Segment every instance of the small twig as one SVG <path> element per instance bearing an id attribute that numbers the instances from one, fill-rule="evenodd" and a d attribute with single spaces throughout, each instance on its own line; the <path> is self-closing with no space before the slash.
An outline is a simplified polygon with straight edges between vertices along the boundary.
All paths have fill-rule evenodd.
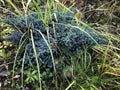
<path id="1" fill-rule="evenodd" d="M 7 65 L 12 64 L 15 62 L 13 61 L 5 64 L 0 65 L 0 68 Z"/>

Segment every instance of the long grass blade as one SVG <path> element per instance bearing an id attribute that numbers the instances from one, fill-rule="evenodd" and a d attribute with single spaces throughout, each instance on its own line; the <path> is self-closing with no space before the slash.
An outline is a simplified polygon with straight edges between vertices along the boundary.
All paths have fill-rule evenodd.
<path id="1" fill-rule="evenodd" d="M 73 81 L 65 90 L 69 90 L 76 82 L 77 81 Z"/>
<path id="2" fill-rule="evenodd" d="M 37 53 L 34 41 L 33 34 L 32 30 L 30 30 L 31 34 L 31 37 L 33 49 L 35 55 L 35 59 L 37 64 L 38 73 L 40 86 L 40 90 L 42 90 L 42 86 L 41 77 L 39 64 L 38 60 Z"/>
<path id="3" fill-rule="evenodd" d="M 11 0 L 7 0 L 7 1 L 15 10 L 21 17 L 22 15 L 20 11 L 16 6 L 17 5 L 13 4 Z"/>

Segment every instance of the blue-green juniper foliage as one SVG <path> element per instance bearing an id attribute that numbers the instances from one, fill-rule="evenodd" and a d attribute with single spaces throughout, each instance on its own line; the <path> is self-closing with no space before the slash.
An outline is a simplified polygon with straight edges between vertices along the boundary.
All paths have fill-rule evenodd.
<path id="1" fill-rule="evenodd" d="M 87 47 L 99 44 L 107 44 L 108 42 L 108 41 L 104 36 L 97 34 L 92 30 L 91 29 L 87 29 L 83 30 L 82 28 L 77 25 L 73 17 L 75 16 L 72 13 L 68 12 L 64 14 L 63 14 L 60 12 L 55 12 L 53 15 L 52 19 L 50 20 L 48 25 L 45 25 L 42 20 L 38 16 L 38 14 L 34 13 L 31 14 L 26 17 L 26 18 L 18 16 L 10 17 L 5 18 L 3 21 L 4 22 L 8 24 L 12 25 L 15 30 L 16 31 L 5 39 L 14 43 L 18 44 L 23 34 L 25 34 L 23 38 L 27 38 L 26 44 L 25 46 L 27 50 L 26 56 L 26 60 L 24 61 L 28 62 L 28 60 L 32 61 L 36 60 L 35 59 L 31 37 L 30 30 L 32 30 L 33 34 L 34 41 L 38 59 L 42 63 L 40 64 L 52 65 L 52 60 L 50 60 L 51 55 L 50 52 L 50 51 L 44 39 L 45 39 L 46 39 L 52 50 L 53 56 L 57 52 L 59 47 L 61 47 L 61 46 L 66 48 L 71 52 L 78 52 L 84 48 L 86 45 Z M 40 33 L 41 31 L 42 35 Z M 43 37 L 44 35 L 44 38 Z"/>

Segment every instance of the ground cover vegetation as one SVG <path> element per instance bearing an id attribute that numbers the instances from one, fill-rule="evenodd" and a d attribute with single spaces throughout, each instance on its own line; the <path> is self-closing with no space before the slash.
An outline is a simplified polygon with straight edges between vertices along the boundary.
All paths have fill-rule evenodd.
<path id="1" fill-rule="evenodd" d="M 85 90 L 109 90 L 114 89 L 119 90 L 120 88 L 120 27 L 119 23 L 120 15 L 119 17 L 120 1 L 118 0 L 111 0 L 113 1 L 105 0 L 96 2 L 95 0 L 60 0 L 31 0 L 25 1 L 23 0 L 19 1 L 9 0 L 5 1 L 1 0 L 0 13 L 1 11 L 0 18 L 0 64 L 0 89 L 11 89 L 13 88 L 19 90 L 23 89 L 24 90 Z"/>

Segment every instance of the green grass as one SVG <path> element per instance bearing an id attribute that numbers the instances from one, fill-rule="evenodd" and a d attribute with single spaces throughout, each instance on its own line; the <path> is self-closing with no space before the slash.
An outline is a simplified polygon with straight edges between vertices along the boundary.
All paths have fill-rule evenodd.
<path id="1" fill-rule="evenodd" d="M 9 70 L 13 73 L 11 74 L 12 80 L 12 84 L 8 85 L 11 89 L 11 85 L 15 88 L 20 88 L 24 89 L 29 83 L 31 85 L 32 89 L 41 90 L 54 90 L 52 89 L 59 90 L 111 90 L 109 89 L 119 90 L 120 88 L 120 46 L 119 48 L 120 42 L 120 36 L 113 33 L 115 32 L 119 32 L 120 28 L 115 26 L 110 23 L 113 21 L 109 21 L 112 17 L 114 20 L 114 16 L 108 16 L 108 20 L 107 24 L 106 21 L 105 17 L 101 18 L 100 22 L 92 23 L 90 23 L 90 22 L 86 24 L 87 20 L 85 18 L 82 22 L 78 20 L 83 17 L 78 15 L 81 13 L 85 13 L 87 12 L 80 12 L 80 13 L 76 13 L 75 16 L 77 23 L 82 24 L 84 28 L 85 27 L 88 26 L 98 30 L 98 32 L 105 36 L 109 39 L 109 43 L 108 45 L 104 45 L 102 46 L 98 45 L 94 47 L 91 47 L 93 51 L 91 54 L 88 49 L 84 47 L 84 50 L 77 54 L 73 54 L 69 53 L 64 50 L 65 52 L 70 58 L 68 58 L 63 55 L 62 54 L 59 58 L 55 59 L 52 52 L 51 47 L 45 38 L 43 34 L 39 31 L 37 32 L 41 35 L 49 49 L 51 54 L 53 65 L 53 71 L 46 70 L 44 71 L 41 70 L 45 67 L 40 67 L 37 57 L 37 54 L 35 45 L 33 37 L 33 33 L 32 30 L 29 30 L 33 48 L 34 52 L 34 57 L 35 55 L 37 65 L 35 65 L 31 63 L 27 66 L 24 65 L 26 50 L 25 51 L 23 55 L 22 64 L 20 61 L 18 58 L 21 49 L 26 49 L 26 47 L 23 48 L 24 45 L 26 40 L 22 40 L 22 37 L 18 48 L 16 48 L 16 55 L 14 61 L 13 67 L 12 71 L 11 69 Z M 6 8 L 0 7 L 3 10 L 25 17 L 28 13 L 32 9 L 39 14 L 39 18 L 45 23 L 47 29 L 48 24 L 51 19 L 52 15 L 54 15 L 55 14 L 51 13 L 51 9 L 55 10 L 56 11 L 60 9 L 57 7 L 61 7 L 60 10 L 64 13 L 71 10 L 69 9 L 74 6 L 72 5 L 68 7 L 63 4 L 59 2 L 54 2 L 53 0 L 49 0 L 45 5 L 39 5 L 37 1 L 33 0 L 30 1 L 30 3 L 26 3 L 22 0 L 21 3 L 23 6 L 24 13 L 20 13 L 22 12 L 21 8 L 18 8 L 11 0 L 7 0 L 7 4 L 12 6 L 11 8 L 15 9 L 12 11 L 9 10 L 10 7 Z M 104 4 L 102 9 L 97 10 L 97 11 L 101 11 L 104 13 L 112 13 L 106 10 L 114 10 L 112 7 L 111 9 L 107 2 L 106 4 Z M 20 72 L 21 76 L 21 80 L 18 81 L 13 78 L 17 75 L 16 73 L 20 68 L 21 70 Z M 59 23 L 66 26 L 67 27 L 74 27 L 79 29 L 79 28 L 80 27 L 70 25 L 66 25 L 61 23 Z M 41 7 L 45 7 L 45 11 L 44 15 L 43 15 Z M 10 80 L 7 76 L 7 80 L 11 82 L 11 78 Z M 0 51 L 0 55 L 3 54 L 5 53 Z M 29 9 L 28 7 L 31 5 L 34 5 Z M 88 33 L 88 36 L 94 40 L 94 38 L 92 38 Z M 55 74 L 52 79 L 51 78 L 52 74 Z M 117 2 L 113 4 L 120 3 L 118 0 Z M 18 62 L 20 62 L 21 63 L 18 67 Z M 114 27 L 115 28 L 110 28 L 110 26 Z M 7 56 L 5 55 L 4 55 L 5 59 Z M 104 6 L 107 4 L 109 6 Z M 30 75 L 32 73 L 33 77 Z M 80 29 L 82 31 L 85 32 L 85 31 Z M 48 36 L 49 38 L 49 34 L 48 32 Z M 102 22 L 103 24 L 99 23 Z M 27 25 L 27 20 L 26 23 Z M 54 27 L 54 22 L 53 25 Z M 102 25 L 105 24 L 104 26 Z"/>

